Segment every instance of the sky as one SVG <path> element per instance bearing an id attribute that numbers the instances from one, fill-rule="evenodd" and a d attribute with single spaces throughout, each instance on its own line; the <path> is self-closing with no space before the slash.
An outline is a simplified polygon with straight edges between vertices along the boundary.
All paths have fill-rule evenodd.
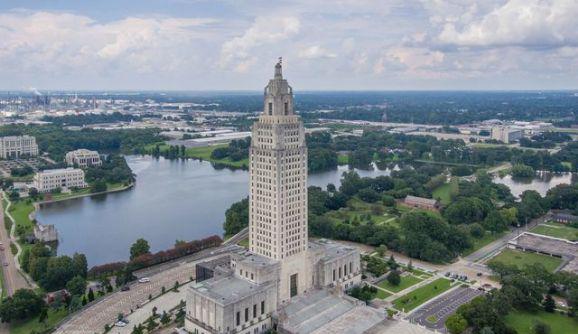
<path id="1" fill-rule="evenodd" d="M 1 0 L 0 5 L 0 90 L 261 90 L 271 76 L 277 57 L 283 57 L 285 75 L 296 90 L 525 90 L 578 89 L 578 1 L 572 0 L 274 0 Z"/>

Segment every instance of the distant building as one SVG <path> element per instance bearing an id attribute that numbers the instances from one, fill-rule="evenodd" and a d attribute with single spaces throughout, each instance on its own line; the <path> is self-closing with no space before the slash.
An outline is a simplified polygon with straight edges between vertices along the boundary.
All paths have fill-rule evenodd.
<path id="1" fill-rule="evenodd" d="M 414 196 L 408 195 L 404 200 L 404 204 L 407 206 L 417 208 L 429 210 L 435 210 L 439 208 L 439 203 L 437 200 L 433 199 L 425 198 Z"/>
<path id="2" fill-rule="evenodd" d="M 98 152 L 85 149 L 79 149 L 74 151 L 68 152 L 65 157 L 65 161 L 68 166 L 72 166 L 76 165 L 83 168 L 90 166 L 98 166 L 102 165 L 102 161 Z"/>
<path id="3" fill-rule="evenodd" d="M 11 158 L 18 158 L 22 156 L 38 156 L 38 148 L 35 137 L 25 135 L 23 136 L 9 136 L 0 138 L 0 158 L 6 159 Z"/>
<path id="4" fill-rule="evenodd" d="M 60 188 L 81 188 L 88 187 L 84 179 L 84 170 L 73 168 L 66 168 L 64 169 L 59 169 L 47 170 L 36 173 L 34 177 L 33 186 L 35 188 L 42 193 L 51 191 Z"/>
<path id="5" fill-rule="evenodd" d="M 58 236 L 57 231 L 54 225 L 45 225 L 38 223 L 34 226 L 34 237 L 38 240 L 44 242 L 49 242 L 58 241 Z"/>
<path id="6" fill-rule="evenodd" d="M 512 128 L 508 126 L 492 126 L 491 139 L 493 139 L 508 144 L 517 141 L 522 138 L 523 132 L 520 130 Z"/>
<path id="7" fill-rule="evenodd" d="M 568 224 L 576 222 L 578 222 L 578 216 L 574 215 L 564 212 L 556 212 L 552 214 L 552 220 L 556 222 L 564 224 Z"/>

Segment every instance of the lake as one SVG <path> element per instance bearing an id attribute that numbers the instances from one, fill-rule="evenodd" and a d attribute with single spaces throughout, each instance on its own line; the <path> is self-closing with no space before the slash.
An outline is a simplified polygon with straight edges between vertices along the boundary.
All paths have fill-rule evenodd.
<path id="1" fill-rule="evenodd" d="M 571 184 L 572 180 L 572 173 L 555 174 L 546 172 L 538 172 L 536 177 L 527 179 L 523 179 L 515 178 L 510 175 L 507 175 L 503 177 L 497 176 L 493 178 L 493 183 L 504 184 L 509 187 L 512 193 L 515 197 L 519 197 L 525 190 L 536 190 L 541 196 L 545 196 L 548 190 L 560 184 Z"/>
<path id="2" fill-rule="evenodd" d="M 163 158 L 156 159 L 148 156 L 127 156 L 127 162 L 138 178 L 134 188 L 126 191 L 99 196 L 87 197 L 42 205 L 36 217 L 42 224 L 55 224 L 61 238 L 57 253 L 70 255 L 77 251 L 86 254 L 89 266 L 128 259 L 130 246 L 138 238 L 142 237 L 149 241 L 152 252 L 172 247 L 177 239 L 186 240 L 200 239 L 215 234 L 222 235 L 226 209 L 233 203 L 240 200 L 248 195 L 248 171 L 224 169 L 216 169 L 208 162 L 193 160 L 167 160 Z M 347 166 L 339 166 L 336 170 L 328 171 L 309 175 L 309 184 L 324 187 L 331 182 L 339 187 L 341 174 L 347 170 Z M 375 177 L 381 175 L 389 175 L 390 170 L 357 170 L 361 176 Z"/>

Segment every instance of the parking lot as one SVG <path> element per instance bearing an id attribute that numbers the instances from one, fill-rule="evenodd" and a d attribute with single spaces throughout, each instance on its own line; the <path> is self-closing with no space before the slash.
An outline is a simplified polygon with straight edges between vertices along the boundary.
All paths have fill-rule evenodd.
<path id="1" fill-rule="evenodd" d="M 12 169 L 25 167 L 30 166 L 35 172 L 38 171 L 38 167 L 43 163 L 39 159 L 33 158 L 28 159 L 24 159 L 4 160 L 0 160 L 0 172 L 4 177 L 9 177 Z"/>
<path id="2" fill-rule="evenodd" d="M 445 333 L 446 329 L 444 324 L 446 319 L 451 315 L 462 305 L 470 301 L 484 292 L 467 287 L 458 287 L 445 294 L 444 294 L 414 311 L 407 318 L 410 322 L 422 325 L 430 329 Z"/>

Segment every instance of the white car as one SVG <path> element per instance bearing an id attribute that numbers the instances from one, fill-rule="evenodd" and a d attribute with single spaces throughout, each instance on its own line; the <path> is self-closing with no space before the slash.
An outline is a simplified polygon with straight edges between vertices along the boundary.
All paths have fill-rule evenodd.
<path id="1" fill-rule="evenodd" d="M 150 282 L 150 278 L 146 277 L 142 277 L 144 278 L 140 278 L 139 281 L 138 279 L 139 283 L 146 283 Z"/>
<path id="2" fill-rule="evenodd" d="M 118 327 L 123 327 L 127 326 L 127 323 L 124 321 L 119 321 L 115 323 L 115 326 Z"/>

